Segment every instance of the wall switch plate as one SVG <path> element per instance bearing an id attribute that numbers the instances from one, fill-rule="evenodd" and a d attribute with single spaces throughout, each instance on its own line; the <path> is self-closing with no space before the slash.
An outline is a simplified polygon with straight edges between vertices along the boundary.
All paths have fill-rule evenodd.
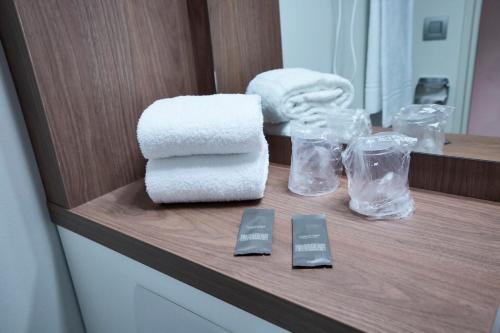
<path id="1" fill-rule="evenodd" d="M 438 17 L 428 17 L 424 19 L 423 32 L 423 41 L 434 40 L 445 40 L 447 36 L 448 16 L 440 16 Z"/>

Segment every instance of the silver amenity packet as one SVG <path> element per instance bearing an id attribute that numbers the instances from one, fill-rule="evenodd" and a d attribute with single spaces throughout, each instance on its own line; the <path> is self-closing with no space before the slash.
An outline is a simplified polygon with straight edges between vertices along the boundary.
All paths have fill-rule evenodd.
<path id="1" fill-rule="evenodd" d="M 246 208 L 244 211 L 241 222 L 235 249 L 234 255 L 267 254 L 267 255 L 271 254 L 272 246 L 272 236 L 275 212 L 274 209 L 268 209 Z"/>
<path id="2" fill-rule="evenodd" d="M 293 215 L 292 220 L 293 246 L 293 268 L 329 267 L 332 267 L 332 259 L 326 224 L 325 221 L 325 215 Z"/>

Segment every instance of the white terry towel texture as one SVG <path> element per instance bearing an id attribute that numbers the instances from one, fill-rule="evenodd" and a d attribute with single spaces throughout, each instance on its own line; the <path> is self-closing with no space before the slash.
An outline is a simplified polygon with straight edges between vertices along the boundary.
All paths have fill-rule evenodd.
<path id="1" fill-rule="evenodd" d="M 305 123 L 309 122 L 318 121 L 318 117 L 323 118 L 324 110 L 333 105 L 339 107 L 344 108 L 350 105 L 354 96 L 354 89 L 350 81 L 335 74 L 323 73 L 301 68 L 288 68 L 271 70 L 258 75 L 250 82 L 246 94 L 256 94 L 262 96 L 262 109 L 265 123 L 282 123 L 297 120 Z"/>
<path id="2" fill-rule="evenodd" d="M 202 155 L 151 160 L 147 162 L 145 182 L 147 191 L 152 200 L 157 203 L 204 202 L 249 200 L 263 198 L 268 172 L 268 146 L 261 131 L 260 138 L 261 142 L 259 151 L 253 153 L 222 155 Z"/>
<path id="3" fill-rule="evenodd" d="M 175 156 L 181 156 L 207 154 L 224 154 L 247 153 L 259 150 L 263 128 L 263 118 L 261 108 L 261 97 L 254 95 L 232 94 L 218 94 L 207 96 L 182 96 L 158 100 L 148 107 L 140 117 L 137 130 L 137 135 L 140 148 L 146 159 L 157 159 Z"/>
<path id="4" fill-rule="evenodd" d="M 307 125 L 313 127 L 319 128 L 323 128 L 327 127 L 328 123 L 327 119 L 332 107 L 331 106 L 327 108 L 319 108 L 315 109 L 314 113 L 309 114 L 306 119 L 298 120 L 291 120 L 287 122 L 277 123 L 264 123 L 264 132 L 268 134 L 274 135 L 287 136 L 291 136 L 291 129 L 293 125 L 297 123 L 303 125 Z"/>

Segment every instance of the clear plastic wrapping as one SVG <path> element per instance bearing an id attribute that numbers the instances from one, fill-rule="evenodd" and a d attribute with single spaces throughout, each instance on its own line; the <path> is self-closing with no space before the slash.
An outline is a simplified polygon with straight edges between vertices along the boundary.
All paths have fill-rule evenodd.
<path id="1" fill-rule="evenodd" d="M 442 154 L 445 140 L 445 126 L 448 119 L 456 107 L 432 104 L 421 104 L 423 105 L 414 104 L 402 108 L 393 118 L 392 122 L 393 130 L 408 136 L 413 137 L 418 139 L 417 145 L 412 149 L 419 152 L 435 154 Z"/>
<path id="2" fill-rule="evenodd" d="M 408 176 L 410 157 L 410 152 L 417 140 L 399 133 L 391 132 L 384 132 L 369 136 L 360 137 L 353 141 L 341 155 L 348 179 L 348 191 L 351 199 L 349 205 L 352 210 L 362 215 L 375 219 L 395 219 L 410 216 L 414 210 L 414 203 L 408 187 Z"/>
<path id="3" fill-rule="evenodd" d="M 297 124 L 291 127 L 292 153 L 292 157 L 288 187 L 292 192 L 306 196 L 316 196 L 330 193 L 336 190 L 339 184 L 342 170 L 341 151 L 341 146 L 328 129 L 312 127 Z"/>
<path id="4" fill-rule="evenodd" d="M 327 120 L 328 126 L 333 134 L 338 140 L 341 143 L 349 143 L 356 138 L 362 136 L 370 135 L 372 131 L 371 121 L 368 113 L 362 109 L 349 109 L 335 108 L 328 112 Z"/>

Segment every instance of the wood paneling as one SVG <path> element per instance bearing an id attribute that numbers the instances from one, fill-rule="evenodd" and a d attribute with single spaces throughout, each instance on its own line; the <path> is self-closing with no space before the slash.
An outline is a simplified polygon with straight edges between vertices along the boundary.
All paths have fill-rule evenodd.
<path id="1" fill-rule="evenodd" d="M 51 204 L 52 218 L 59 224 L 236 306 L 292 331 L 315 332 L 341 332 L 354 328 L 370 332 L 488 332 L 500 300 L 500 204 L 421 190 L 411 189 L 417 208 L 414 216 L 403 220 L 389 221 L 367 221 L 349 211 L 345 178 L 335 193 L 319 197 L 300 197 L 287 192 L 288 168 L 272 164 L 264 199 L 260 201 L 202 204 L 155 205 L 147 197 L 142 179 L 71 210 L 65 210 Z M 295 213 L 326 213 L 334 263 L 333 269 L 295 270 L 291 268 L 291 216 Z M 245 207 L 276 208 L 273 241 L 272 256 L 233 257 L 233 252 L 242 212 Z"/>
<path id="2" fill-rule="evenodd" d="M 435 191 L 500 202 L 500 162 L 462 158 L 444 155 L 442 156 L 417 153 L 412 153 L 410 167 L 409 181 L 411 186 Z"/>
<path id="3" fill-rule="evenodd" d="M 207 0 L 188 0 L 187 2 L 191 32 L 191 41 L 193 46 L 194 56 L 194 60 L 198 89 L 198 93 L 201 94 L 206 95 L 215 93 L 215 88 L 214 69 L 212 51 L 210 30 Z"/>
<path id="4" fill-rule="evenodd" d="M 496 158 L 495 144 L 490 144 L 490 148 L 481 146 L 482 138 L 481 136 L 476 148 L 471 138 L 462 138 L 467 135 L 450 135 L 451 144 L 446 146 L 444 155 L 433 155 L 415 152 L 411 154 L 409 178 L 410 186 L 423 189 L 487 200 L 500 201 L 500 161 L 494 160 L 483 160 L 465 157 L 458 157 L 453 155 L 474 155 L 475 157 Z M 291 158 L 291 137 L 268 135 L 266 137 L 269 144 L 270 160 L 271 162 L 289 165 Z M 488 138 L 484 138 L 489 142 Z"/>
<path id="5" fill-rule="evenodd" d="M 282 59 L 279 8 L 279 0 L 247 0 L 243 1 L 223 0 L 208 0 L 210 24 L 214 62 L 218 92 L 227 93 L 243 93 L 251 79 L 261 72 L 282 67 Z"/>
<path id="6" fill-rule="evenodd" d="M 290 165 L 291 161 L 292 147 L 291 138 L 286 136 L 270 135 L 266 135 L 266 139 L 268 143 L 269 147 L 269 154 L 270 162 L 287 165 Z"/>
<path id="7" fill-rule="evenodd" d="M 73 207 L 141 177 L 144 173 L 144 162 L 139 151 L 135 132 L 138 118 L 143 109 L 155 100 L 164 97 L 210 91 L 210 59 L 204 61 L 201 56 L 210 57 L 206 44 L 200 48 L 204 54 L 196 56 L 192 43 L 203 39 L 203 26 L 190 24 L 189 16 L 200 19 L 207 26 L 207 7 L 188 10 L 186 0 L 152 0 L 144 1 L 98 0 L 76 1 L 54 0 L 41 1 L 21 0 L 6 0 L 1 2 L 1 36 L 36 153 L 49 200 L 65 207 Z M 205 67 L 209 74 L 198 72 Z"/>

